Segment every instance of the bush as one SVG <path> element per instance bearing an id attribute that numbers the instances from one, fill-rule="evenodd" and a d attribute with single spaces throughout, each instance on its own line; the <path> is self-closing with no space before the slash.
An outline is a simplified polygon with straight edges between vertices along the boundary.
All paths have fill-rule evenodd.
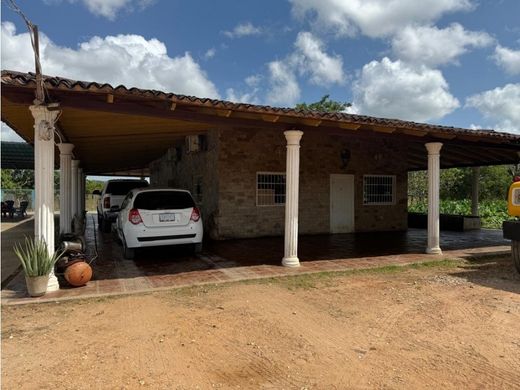
<path id="1" fill-rule="evenodd" d="M 504 220 L 512 219 L 507 212 L 507 200 L 484 200 L 479 203 L 479 213 L 481 218 L 482 226 L 485 228 L 500 229 Z M 471 215 L 471 201 L 467 199 L 462 200 L 440 200 L 440 213 L 444 214 L 467 215 Z M 422 201 L 420 202 L 415 202 L 409 205 L 408 211 L 412 212 L 427 213 L 427 201 Z"/>

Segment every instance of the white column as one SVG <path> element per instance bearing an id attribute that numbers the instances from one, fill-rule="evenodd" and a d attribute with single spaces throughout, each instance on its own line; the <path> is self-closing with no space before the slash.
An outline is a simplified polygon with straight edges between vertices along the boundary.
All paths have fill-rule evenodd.
<path id="1" fill-rule="evenodd" d="M 86 210 L 86 176 L 83 172 L 81 180 L 81 204 L 80 202 L 81 209 L 82 211 Z"/>
<path id="2" fill-rule="evenodd" d="M 283 265 L 289 267 L 298 267 L 300 264 L 297 254 L 298 236 L 298 211 L 299 189 L 299 165 L 300 143 L 303 133 L 302 131 L 292 130 L 283 132 L 287 141 L 286 179 L 286 193 L 285 216 L 285 235 L 284 256 L 282 262 Z"/>
<path id="3" fill-rule="evenodd" d="M 79 175 L 78 177 L 79 160 L 72 160 L 71 179 L 71 207 L 72 219 L 77 214 L 78 210 L 78 183 Z"/>
<path id="4" fill-rule="evenodd" d="M 442 143 L 428 143 L 424 145 L 428 151 L 428 225 L 427 234 L 428 236 L 426 253 L 433 254 L 442 254 L 440 246 L 439 207 L 440 175 L 440 151 L 443 145 Z"/>
<path id="5" fill-rule="evenodd" d="M 82 217 L 84 209 L 83 204 L 83 193 L 82 195 L 83 189 L 83 181 L 84 177 L 83 174 L 83 170 L 82 168 L 78 168 L 78 198 L 77 205 L 78 207 L 77 212 L 80 217 Z"/>
<path id="6" fill-rule="evenodd" d="M 471 202 L 472 200 L 471 208 L 471 212 L 472 216 L 479 216 L 479 205 L 480 175 L 480 167 L 474 167 L 472 170 L 472 193 Z"/>
<path id="7" fill-rule="evenodd" d="M 60 151 L 60 233 L 71 233 L 71 227 L 72 215 L 71 208 L 71 169 L 72 151 L 75 145 L 68 143 L 59 143 L 58 147 Z"/>
<path id="8" fill-rule="evenodd" d="M 35 183 L 35 201 L 34 208 L 35 238 L 40 239 L 46 242 L 49 254 L 53 254 L 55 250 L 54 235 L 54 159 L 55 155 L 54 138 L 54 125 L 58 115 L 58 111 L 49 111 L 46 106 L 34 105 L 29 107 L 35 121 L 34 126 L 34 151 L 35 167 L 34 171 Z M 58 281 L 52 270 L 49 280 L 47 291 L 55 291 L 59 289 Z"/>

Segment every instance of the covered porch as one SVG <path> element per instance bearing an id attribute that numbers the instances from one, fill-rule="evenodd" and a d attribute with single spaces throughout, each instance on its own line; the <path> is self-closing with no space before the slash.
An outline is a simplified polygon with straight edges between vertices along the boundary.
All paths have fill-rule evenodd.
<path id="1" fill-rule="evenodd" d="M 67 287 L 62 275 L 57 274 L 62 287 L 57 291 L 49 292 L 42 298 L 27 298 L 23 272 L 12 267 L 9 276 L 2 287 L 2 304 L 20 304 L 38 301 L 44 302 L 149 292 L 174 288 L 303 274 L 336 271 L 345 271 L 390 266 L 402 266 L 407 264 L 461 258 L 478 258 L 510 253 L 509 241 L 503 239 L 500 230 L 487 230 L 464 232 L 442 232 L 439 238 L 445 254 L 441 257 L 424 253 L 425 229 L 410 229 L 404 232 L 361 233 L 300 236 L 299 245 L 299 255 L 301 266 L 296 268 L 280 267 L 279 255 L 285 243 L 282 237 L 247 239 L 208 242 L 202 254 L 194 255 L 189 247 L 149 249 L 141 252 L 135 260 L 123 260 L 120 246 L 109 235 L 100 232 L 93 214 L 88 214 L 86 236 L 88 246 L 87 251 L 91 259 L 98 254 L 91 264 L 94 271 L 93 279 L 85 286 L 78 288 Z M 13 241 L 22 240 L 24 235 L 31 232 L 30 220 L 3 232 L 3 236 Z M 3 244 L 2 251 L 3 263 L 9 262 L 13 255 Z"/>

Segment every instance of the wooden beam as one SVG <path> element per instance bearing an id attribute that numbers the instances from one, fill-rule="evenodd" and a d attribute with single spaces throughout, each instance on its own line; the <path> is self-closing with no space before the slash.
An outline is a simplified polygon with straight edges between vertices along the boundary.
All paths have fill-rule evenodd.
<path id="1" fill-rule="evenodd" d="M 301 118 L 303 119 L 299 119 L 299 122 L 307 126 L 316 127 L 318 127 L 322 122 L 322 120 L 320 119 L 308 118 Z"/>
<path id="2" fill-rule="evenodd" d="M 279 115 L 274 115 L 264 114 L 261 116 L 263 121 L 267 122 L 274 123 L 278 121 L 280 117 Z"/>
<path id="3" fill-rule="evenodd" d="M 401 134 L 402 133 L 408 135 L 421 137 L 425 136 L 430 133 L 429 132 L 425 130 L 403 128 L 400 129 Z"/>
<path id="4" fill-rule="evenodd" d="M 339 124 L 338 124 L 340 128 L 350 130 L 358 130 L 361 126 L 360 124 L 356 124 L 347 122 L 339 122 Z"/>
<path id="5" fill-rule="evenodd" d="M 394 127 L 376 126 L 371 126 L 372 130 L 376 132 L 385 133 L 389 134 L 394 133 L 397 129 Z"/>
<path id="6" fill-rule="evenodd" d="M 216 109 L 215 111 L 218 116 L 228 118 L 232 115 L 233 111 L 232 110 L 228 110 Z"/>
<path id="7" fill-rule="evenodd" d="M 451 140 L 457 137 L 457 135 L 455 134 L 442 133 L 438 133 L 432 132 L 434 133 L 430 133 L 431 136 L 437 138 Z"/>

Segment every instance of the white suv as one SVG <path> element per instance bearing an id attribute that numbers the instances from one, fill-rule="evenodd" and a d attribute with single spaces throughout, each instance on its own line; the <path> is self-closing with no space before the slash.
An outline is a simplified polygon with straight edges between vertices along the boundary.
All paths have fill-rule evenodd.
<path id="1" fill-rule="evenodd" d="M 184 244 L 193 244 L 196 252 L 202 251 L 203 227 L 200 213 L 189 191 L 167 188 L 141 188 L 130 191 L 122 203 L 116 223 L 117 234 L 123 245 L 123 256 L 129 260 L 135 257 L 135 248 Z"/>
<path id="2" fill-rule="evenodd" d="M 96 195 L 100 195 L 97 204 L 98 226 L 104 232 L 110 232 L 112 223 L 116 220 L 118 214 L 117 210 L 120 206 L 123 200 L 130 190 L 137 188 L 147 187 L 149 184 L 146 180 L 132 179 L 113 179 L 106 182 L 101 192 L 97 190 L 92 193 Z"/>

